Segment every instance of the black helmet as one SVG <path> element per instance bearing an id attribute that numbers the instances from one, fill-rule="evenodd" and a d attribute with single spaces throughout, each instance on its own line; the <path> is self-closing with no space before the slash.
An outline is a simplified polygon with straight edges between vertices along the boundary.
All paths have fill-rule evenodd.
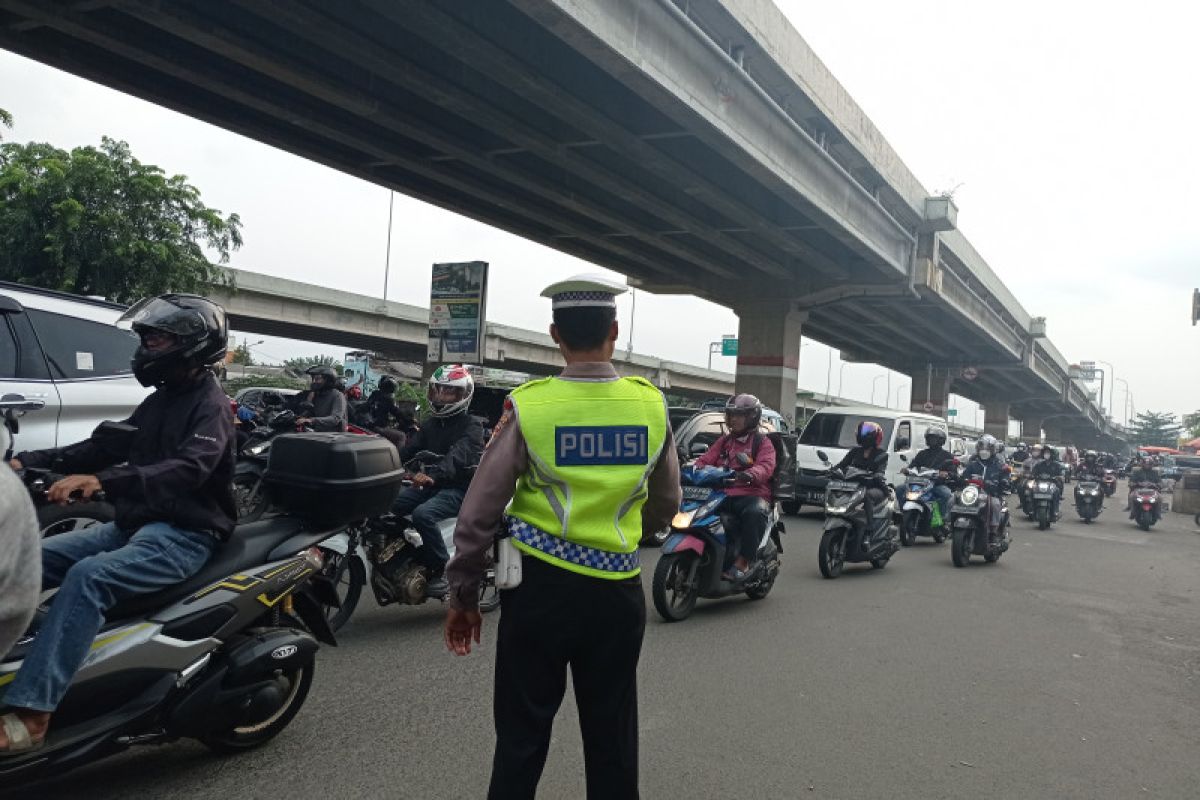
<path id="1" fill-rule="evenodd" d="M 336 388 L 338 377 L 336 371 L 330 365 L 319 364 L 311 367 L 306 370 L 306 374 L 314 378 L 320 377 L 322 379 L 319 387 L 315 386 L 319 391 L 323 391 Z"/>
<path id="2" fill-rule="evenodd" d="M 925 434 L 924 440 L 928 448 L 936 448 L 944 446 L 947 440 L 947 435 L 945 430 L 938 428 L 929 428 Z"/>
<path id="3" fill-rule="evenodd" d="M 1084 460 L 1089 463 L 1093 463 L 1098 460 L 1099 456 L 1095 450 L 1087 450 L 1084 455 Z"/>
<path id="4" fill-rule="evenodd" d="M 379 380 L 378 389 L 383 392 L 390 395 L 394 395 L 397 389 L 397 383 L 391 376 L 385 375 Z"/>
<path id="5" fill-rule="evenodd" d="M 117 321 L 118 327 L 129 328 L 140 336 L 154 330 L 174 336 L 176 341 L 171 347 L 154 351 L 142 345 L 137 348 L 132 360 L 134 375 L 143 386 L 155 386 L 163 384 L 175 367 L 206 367 L 223 360 L 227 351 L 227 323 L 224 308 L 200 296 L 188 294 L 165 294 L 158 297 L 144 299 L 129 308 Z"/>
<path id="6" fill-rule="evenodd" d="M 757 430 L 762 417 L 763 405 L 754 395 L 743 393 L 731 397 L 725 406 L 725 411 L 727 426 L 730 414 L 748 414 L 748 430 Z"/>

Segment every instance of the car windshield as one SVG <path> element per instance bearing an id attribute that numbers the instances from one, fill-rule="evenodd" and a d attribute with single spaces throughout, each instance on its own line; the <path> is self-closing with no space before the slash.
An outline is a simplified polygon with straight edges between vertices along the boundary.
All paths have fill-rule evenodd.
<path id="1" fill-rule="evenodd" d="M 864 416 L 821 412 L 815 415 L 805 427 L 799 439 L 799 444 L 820 447 L 833 447 L 847 449 L 856 446 L 855 433 L 860 423 L 867 420 L 874 421 L 882 427 L 885 443 L 890 442 L 894 420 L 886 419 L 874 419 Z"/>

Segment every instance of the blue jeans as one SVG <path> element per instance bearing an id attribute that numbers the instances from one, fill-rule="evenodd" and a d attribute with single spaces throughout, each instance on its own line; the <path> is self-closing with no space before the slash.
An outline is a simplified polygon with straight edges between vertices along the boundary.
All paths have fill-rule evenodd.
<path id="1" fill-rule="evenodd" d="M 948 486 L 939 484 L 932 487 L 932 494 L 939 506 L 943 524 L 949 526 L 950 504 L 953 496 L 953 492 Z"/>
<path id="2" fill-rule="evenodd" d="M 401 491 L 391 507 L 394 514 L 411 517 L 413 526 L 422 537 L 423 545 L 418 552 L 421 562 L 435 576 L 441 575 L 449 559 L 449 554 L 438 525 L 441 521 L 457 516 L 465 495 L 465 490 L 455 488 L 433 489 L 422 489 L 412 486 Z"/>
<path id="3" fill-rule="evenodd" d="M 89 652 L 104 621 L 105 612 L 122 600 L 157 591 L 192 577 L 207 564 L 218 542 L 207 534 L 187 532 L 158 521 L 129 534 L 109 523 L 45 539 L 42 548 L 43 588 L 60 587 L 26 657 L 3 699 L 11 707 L 43 711 L 54 711 Z"/>

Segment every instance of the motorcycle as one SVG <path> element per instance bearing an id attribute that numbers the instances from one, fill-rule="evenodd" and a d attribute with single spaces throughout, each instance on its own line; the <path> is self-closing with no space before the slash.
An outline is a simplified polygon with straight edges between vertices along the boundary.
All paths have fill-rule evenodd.
<path id="1" fill-rule="evenodd" d="M 1104 492 L 1100 482 L 1089 476 L 1082 476 L 1074 489 L 1074 499 L 1077 512 L 1085 524 L 1089 524 L 1102 513 Z"/>
<path id="2" fill-rule="evenodd" d="M 1056 509 L 1059 487 L 1055 481 L 1040 477 L 1029 481 L 1032 485 L 1031 496 L 1034 509 L 1034 517 L 1037 522 L 1039 530 L 1047 530 L 1059 517 Z M 1027 495 L 1031 491 L 1027 489 Z"/>
<path id="3" fill-rule="evenodd" d="M 273 440 L 279 435 L 291 432 L 304 432 L 296 423 L 296 414 L 290 410 L 277 410 L 269 407 L 260 417 L 261 423 L 254 428 L 239 450 L 233 479 L 235 500 L 239 523 L 255 522 L 271 508 L 271 499 L 264 485 L 263 476 L 267 466 Z"/>
<path id="4" fill-rule="evenodd" d="M 447 591 L 429 593 L 428 588 L 428 571 L 418 558 L 418 549 L 423 542 L 408 518 L 387 513 L 356 522 L 319 544 L 325 556 L 324 573 L 334 587 L 339 601 L 324 608 L 330 629 L 337 633 L 349 620 L 361 599 L 363 589 L 369 584 L 377 604 L 382 607 L 395 603 L 419 605 L 430 599 L 445 600 Z M 495 584 L 494 567 L 489 566 L 480 585 L 479 608 L 483 614 L 495 610 L 501 602 Z M 441 459 L 439 454 L 423 451 L 416 454 L 404 467 L 408 474 L 422 471 L 424 465 Z M 448 518 L 438 525 L 450 557 L 454 554 L 453 536 L 457 518 Z M 402 479 L 402 485 L 411 485 L 411 478 Z"/>
<path id="5" fill-rule="evenodd" d="M 65 476 L 49 469 L 31 468 L 26 467 L 18 471 L 18 475 L 25 485 L 34 504 L 39 528 L 43 538 L 112 521 L 115 517 L 115 510 L 111 504 L 94 499 L 73 501 L 64 506 L 49 502 L 46 497 L 47 490 L 56 482 Z M 41 400 L 28 400 L 18 394 L 7 394 L 0 398 L 0 409 L 3 413 L 2 424 L 9 430 L 11 443 L 15 444 L 19 429 L 18 416 L 28 412 L 42 410 L 46 404 Z M 94 436 L 108 436 L 110 442 L 124 435 L 127 427 L 119 423 L 105 422 L 96 429 Z M 3 454 L 6 463 L 14 456 L 15 448 L 10 445 L 9 451 Z"/>
<path id="6" fill-rule="evenodd" d="M 1027 519 L 1032 520 L 1036 519 L 1036 505 L 1034 497 L 1037 482 L 1028 471 L 1023 470 L 1019 476 L 1013 476 L 1012 481 L 1016 487 L 1020 509 Z"/>
<path id="7" fill-rule="evenodd" d="M 989 535 L 986 517 L 988 509 L 988 492 L 980 478 L 972 478 L 956 494 L 951 513 L 952 537 L 951 558 L 955 567 L 966 567 L 972 555 L 982 555 L 987 563 L 996 563 L 1009 547 L 1008 527 L 1009 513 L 1007 505 L 1001 504 L 1001 517 L 996 540 Z"/>
<path id="8" fill-rule="evenodd" d="M 44 744 L 36 750 L 0 756 L 0 781 L 6 788 L 49 775 L 55 775 L 134 746 L 193 737 L 217 752 L 240 752 L 263 745 L 284 730 L 303 706 L 312 683 L 318 642 L 336 645 L 321 606 L 337 600 L 322 575 L 322 555 L 316 544 L 346 523 L 345 515 L 381 513 L 399 487 L 399 464 L 376 453 L 368 453 L 342 438 L 310 443 L 306 454 L 291 448 L 272 461 L 266 475 L 278 482 L 282 516 L 239 526 L 197 575 L 156 593 L 125 599 L 109 610 L 86 660 L 54 714 L 54 724 Z M 0 687 L 10 683 L 37 637 L 43 609 L 22 639 L 0 661 Z"/>
<path id="9" fill-rule="evenodd" d="M 689 616 L 699 598 L 714 599 L 743 593 L 752 600 L 761 600 L 769 594 L 779 573 L 782 549 L 781 536 L 785 531 L 780 503 L 772 500 L 766 529 L 759 544 L 754 567 L 742 581 L 731 581 L 722 575 L 733 562 L 734 554 L 728 543 L 722 508 L 728 496 L 723 490 L 734 475 L 734 471 L 708 467 L 697 470 L 687 466 L 682 473 L 683 497 L 679 511 L 674 517 L 652 580 L 652 597 L 657 612 L 667 622 L 681 621 Z"/>
<path id="10" fill-rule="evenodd" d="M 1161 500 L 1160 491 L 1157 486 L 1146 484 L 1138 484 L 1133 487 L 1133 500 L 1131 508 L 1131 517 L 1142 531 L 1148 531 L 1159 519 L 1161 515 Z"/>
<path id="11" fill-rule="evenodd" d="M 940 506 L 933 494 L 940 471 L 930 468 L 907 468 L 903 471 L 906 476 L 905 487 L 905 501 L 902 507 L 902 522 L 900 530 L 901 543 L 904 547 L 914 545 L 917 536 L 932 537 L 938 545 L 946 540 L 948 531 L 947 520 L 942 519 Z M 907 456 L 901 455 L 902 460 L 907 461 Z"/>
<path id="12" fill-rule="evenodd" d="M 1110 497 L 1114 496 L 1117 485 L 1117 479 L 1114 470 L 1106 468 L 1103 473 L 1102 484 L 1105 496 Z"/>
<path id="13" fill-rule="evenodd" d="M 818 565 L 822 575 L 829 580 L 840 576 L 846 562 L 855 563 L 869 562 L 874 569 L 884 569 L 891 557 L 900 549 L 898 528 L 894 523 L 896 500 L 894 490 L 888 486 L 885 501 L 874 509 L 870 520 L 867 515 L 867 484 L 879 478 L 878 474 L 855 468 L 848 469 L 844 475 L 832 468 L 824 451 L 817 451 L 818 458 L 828 467 L 830 478 L 826 485 L 824 531 L 818 548 Z"/>

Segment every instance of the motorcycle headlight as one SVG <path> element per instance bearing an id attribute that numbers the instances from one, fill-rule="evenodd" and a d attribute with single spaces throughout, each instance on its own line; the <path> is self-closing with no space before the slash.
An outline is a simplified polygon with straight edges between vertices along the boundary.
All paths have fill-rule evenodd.
<path id="1" fill-rule="evenodd" d="M 1038 492 L 1049 492 L 1051 487 L 1049 483 L 1043 482 L 1038 484 Z"/>
<path id="2" fill-rule="evenodd" d="M 966 505 L 973 505 L 979 500 L 979 492 L 978 488 L 972 485 L 968 485 L 961 490 L 960 497 L 960 501 Z"/>
<path id="3" fill-rule="evenodd" d="M 1035 484 L 1036 483 L 1032 480 L 1028 480 L 1026 484 L 1026 488 L 1029 489 L 1033 489 Z"/>
<path id="4" fill-rule="evenodd" d="M 261 442 L 245 449 L 244 453 L 248 455 L 259 455 L 268 449 L 269 445 L 267 442 Z"/>
<path id="5" fill-rule="evenodd" d="M 677 529 L 685 529 L 691 527 L 692 522 L 696 515 L 697 508 L 687 511 L 679 511 L 672 520 L 671 527 Z"/>
<path id="6" fill-rule="evenodd" d="M 920 491 L 909 490 L 906 494 L 906 499 L 915 501 L 919 499 L 921 495 Z"/>

